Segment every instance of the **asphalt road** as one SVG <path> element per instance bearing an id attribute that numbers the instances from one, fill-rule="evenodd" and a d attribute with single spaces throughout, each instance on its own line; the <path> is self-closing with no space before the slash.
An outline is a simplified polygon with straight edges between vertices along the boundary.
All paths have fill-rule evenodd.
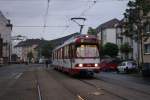
<path id="1" fill-rule="evenodd" d="M 122 74 L 118 74 L 110 72 L 97 74 L 92 78 L 74 78 L 61 72 L 59 72 L 50 67 L 47 69 L 41 64 L 42 65 L 35 64 L 32 64 L 28 65 L 13 65 L 4 67 L 0 67 L 0 100 L 149 100 L 150 98 L 150 83 L 149 85 L 150 80 L 148 79 L 144 79 L 140 77 L 136 77 L 128 75 Z"/>

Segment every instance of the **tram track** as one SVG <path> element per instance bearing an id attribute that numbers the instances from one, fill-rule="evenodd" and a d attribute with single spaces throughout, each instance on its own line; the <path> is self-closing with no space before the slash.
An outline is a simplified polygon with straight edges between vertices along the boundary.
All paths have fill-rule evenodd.
<path id="1" fill-rule="evenodd" d="M 81 80 L 80 78 L 80 81 L 85 82 L 83 83 L 88 84 L 98 89 L 98 90 L 100 89 L 117 97 L 121 98 L 123 100 L 135 100 L 135 98 L 137 98 L 139 99 L 136 99 L 138 100 L 142 100 L 141 99 L 140 99 L 138 97 L 142 98 L 142 99 L 143 100 L 148 100 L 149 96 L 150 97 L 149 93 L 141 91 L 137 89 L 135 89 L 131 87 L 132 88 L 126 87 L 124 87 L 121 85 L 109 83 L 110 82 L 105 81 L 95 78 L 94 77 L 93 81 L 85 80 Z M 118 90 L 118 88 L 120 92 L 121 91 L 120 93 L 113 90 L 114 88 L 115 86 L 118 92 Z M 144 98 L 141 97 L 146 97 Z M 113 88 L 111 88 L 112 86 Z"/>
<path id="2" fill-rule="evenodd" d="M 84 80 L 79 79 L 80 81 L 93 87 L 98 90 L 102 90 L 106 92 L 119 98 L 123 100 L 128 100 L 128 99 L 122 96 L 118 95 L 113 92 L 109 91 L 105 89 L 102 89 L 102 88 L 95 85 Z"/>
<path id="3" fill-rule="evenodd" d="M 34 73 L 35 77 L 35 82 L 37 93 L 38 98 L 37 96 L 38 100 L 44 100 L 42 97 L 42 95 L 40 85 L 38 79 L 37 71 L 35 69 Z"/>
<path id="4" fill-rule="evenodd" d="M 107 79 L 101 79 L 97 77 L 95 77 L 93 78 L 99 81 L 102 81 L 108 83 L 122 87 L 133 91 L 133 90 L 137 92 L 137 90 L 140 94 L 141 93 L 145 94 L 150 95 L 150 93 L 137 89 L 136 89 L 132 87 L 126 86 L 125 82 L 123 85 L 123 83 L 121 84 L 117 82 L 113 82 L 118 80 L 113 80 L 112 78 L 111 81 L 107 81 L 111 79 L 106 78 Z"/>
<path id="5" fill-rule="evenodd" d="M 97 86 L 94 84 L 88 82 L 82 79 L 75 78 L 71 77 L 72 78 L 83 83 L 84 84 L 88 85 L 90 87 L 96 88 L 95 89 L 96 92 L 94 92 L 99 94 L 97 95 L 104 95 L 105 95 L 106 92 L 107 96 L 108 94 L 113 96 L 119 99 L 120 100 L 128 100 L 128 98 L 124 97 L 114 93 L 115 92 L 108 91 L 110 90 L 102 89 L 102 88 Z M 58 81 L 60 80 L 55 79 L 57 82 L 61 83 L 62 86 L 66 88 L 64 89 L 66 89 L 73 94 L 78 97 L 79 99 L 78 100 L 90 100 L 92 99 L 88 99 L 88 96 L 91 94 L 87 94 L 87 97 L 82 95 L 82 96 L 80 95 L 82 94 L 78 95 L 79 93 L 77 91 L 70 89 L 73 87 L 68 87 L 65 83 Z M 56 77 L 52 75 L 54 79 L 55 78 Z M 105 93 L 101 93 L 102 91 L 105 92 Z M 81 96 L 83 98 L 81 99 L 80 99 Z M 59 71 L 58 74 L 60 74 Z M 50 74 L 48 71 L 47 72 Z M 96 96 L 97 94 L 95 94 Z"/>
<path id="6" fill-rule="evenodd" d="M 80 100 L 93 100 L 90 97 L 90 95 L 96 95 L 98 94 L 100 98 L 100 95 L 106 95 L 104 96 L 110 95 L 116 98 L 116 99 L 118 98 L 120 100 L 142 100 L 137 97 L 143 98 L 141 97 L 147 97 L 143 99 L 146 100 L 147 100 L 149 96 L 149 93 L 146 92 L 141 90 L 130 87 L 126 87 L 126 85 L 122 84 L 120 83 L 116 84 L 112 82 L 112 83 L 108 81 L 108 82 L 104 80 L 98 79 L 97 77 L 91 78 L 93 79 L 81 78 L 74 78 L 70 77 L 71 80 L 78 81 L 82 82 L 82 83 L 87 85 L 89 87 L 93 87 L 95 90 L 95 94 L 93 93 L 87 93 L 86 95 L 81 92 L 82 93 L 78 96 L 80 89 L 78 90 L 73 90 L 74 85 L 69 85 L 69 88 L 68 86 L 65 82 L 61 82 L 59 79 L 55 79 L 58 75 L 59 77 L 62 76 L 58 74 L 61 74 L 69 78 L 69 76 L 59 72 L 55 71 L 51 71 L 52 73 L 49 73 L 49 71 L 46 71 L 50 74 L 52 74 L 53 78 L 59 83 L 62 83 L 60 84 L 64 86 L 63 87 L 73 94 L 79 97 L 79 99 L 81 94 L 81 98 L 82 97 L 84 98 Z M 117 92 L 116 90 L 117 88 Z"/>
<path id="7" fill-rule="evenodd" d="M 76 100 L 88 100 L 86 97 L 82 96 L 81 95 L 81 94 L 77 92 L 73 89 L 72 89 L 64 84 L 64 83 L 55 78 L 55 76 L 51 75 L 47 69 L 46 71 L 52 78 L 53 76 L 53 79 L 59 83 L 68 91 L 72 94 L 78 99 Z"/>

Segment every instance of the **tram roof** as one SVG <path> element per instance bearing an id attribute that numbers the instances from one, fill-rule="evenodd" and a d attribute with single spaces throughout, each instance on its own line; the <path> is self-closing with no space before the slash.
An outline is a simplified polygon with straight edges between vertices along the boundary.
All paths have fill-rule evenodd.
<path id="1" fill-rule="evenodd" d="M 96 38 L 96 36 L 94 35 L 89 35 L 84 34 L 80 35 L 74 36 L 67 40 L 61 45 L 56 47 L 54 50 L 56 50 L 62 47 L 71 43 L 75 43 L 76 40 L 80 38 Z"/>

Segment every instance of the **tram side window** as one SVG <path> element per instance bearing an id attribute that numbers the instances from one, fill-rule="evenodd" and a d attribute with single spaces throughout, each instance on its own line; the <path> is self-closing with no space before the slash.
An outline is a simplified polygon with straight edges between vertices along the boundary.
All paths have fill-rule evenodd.
<path id="1" fill-rule="evenodd" d="M 58 59 L 60 59 L 60 48 L 58 51 Z"/>
<path id="2" fill-rule="evenodd" d="M 68 57 L 68 48 L 69 50 L 68 46 L 65 46 L 65 48 L 64 52 L 65 50 L 64 54 L 64 58 L 67 59 Z"/>
<path id="3" fill-rule="evenodd" d="M 74 45 L 70 45 L 69 48 L 69 58 L 73 58 L 74 56 Z"/>
<path id="4" fill-rule="evenodd" d="M 66 60 L 66 45 L 64 48 L 64 57 Z"/>
<path id="5" fill-rule="evenodd" d="M 61 59 L 61 47 L 59 50 L 59 59 Z"/>
<path id="6" fill-rule="evenodd" d="M 60 59 L 60 49 L 58 49 L 58 59 Z"/>
<path id="7" fill-rule="evenodd" d="M 58 59 L 58 51 L 57 49 L 56 55 L 56 59 Z"/>
<path id="8" fill-rule="evenodd" d="M 62 47 L 60 50 L 60 59 L 62 59 Z"/>
<path id="9" fill-rule="evenodd" d="M 57 51 L 55 51 L 55 59 L 57 59 Z"/>
<path id="10" fill-rule="evenodd" d="M 69 44 L 69 58 L 73 57 L 72 56 L 71 44 L 70 46 Z"/>
<path id="11" fill-rule="evenodd" d="M 69 44 L 67 47 L 66 53 L 67 55 L 66 56 L 68 60 L 69 57 Z"/>
<path id="12" fill-rule="evenodd" d="M 62 50 L 61 54 L 62 52 L 61 56 L 62 54 L 62 59 L 64 59 L 64 48 L 63 46 Z"/>
<path id="13" fill-rule="evenodd" d="M 57 50 L 57 59 L 59 59 L 59 50 Z"/>
<path id="14" fill-rule="evenodd" d="M 54 57 L 56 60 L 56 50 L 54 53 Z"/>
<path id="15" fill-rule="evenodd" d="M 76 55 L 75 53 L 75 49 L 76 50 L 74 45 L 72 45 L 72 54 L 74 59 Z"/>

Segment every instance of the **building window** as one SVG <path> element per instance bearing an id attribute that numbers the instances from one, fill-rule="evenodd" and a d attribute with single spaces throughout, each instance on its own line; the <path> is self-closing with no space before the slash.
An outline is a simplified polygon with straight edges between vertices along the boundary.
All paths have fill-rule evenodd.
<path id="1" fill-rule="evenodd" d="M 146 54 L 150 54 L 150 44 L 144 44 L 144 53 Z"/>
<path id="2" fill-rule="evenodd" d="M 149 23 L 145 25 L 145 32 L 146 34 L 150 34 L 150 23 Z"/>

